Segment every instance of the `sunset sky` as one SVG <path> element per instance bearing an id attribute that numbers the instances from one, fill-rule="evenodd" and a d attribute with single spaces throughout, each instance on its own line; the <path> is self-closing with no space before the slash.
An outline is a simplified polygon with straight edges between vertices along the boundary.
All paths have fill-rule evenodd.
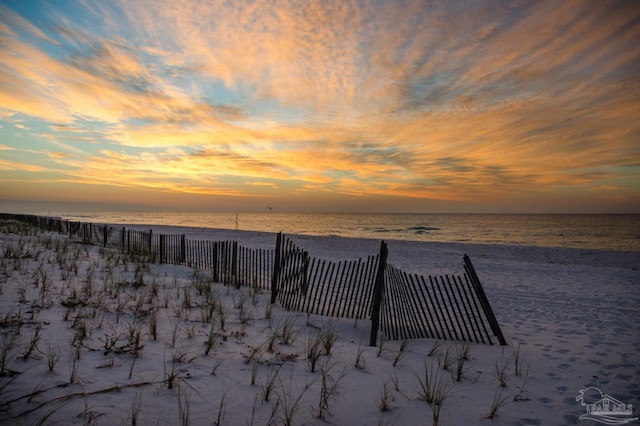
<path id="1" fill-rule="evenodd" d="M 102 208 L 141 208 L 167 210 L 264 211 L 268 205 L 279 211 L 386 212 L 640 212 L 640 1 L 569 1 L 277 1 L 146 0 L 126 1 L 56 1 L 0 0 L 0 200 L 84 203 Z"/>

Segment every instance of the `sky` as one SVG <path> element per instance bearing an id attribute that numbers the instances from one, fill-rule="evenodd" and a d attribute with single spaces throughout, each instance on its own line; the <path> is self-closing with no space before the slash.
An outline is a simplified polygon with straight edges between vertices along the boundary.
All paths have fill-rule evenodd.
<path id="1" fill-rule="evenodd" d="M 495 212 L 640 213 L 640 1 L 568 1 L 416 1 L 142 0 L 64 1 L 0 0 L 0 210 L 9 203 L 73 203 L 107 209 L 148 209 L 182 211 L 263 211 L 364 212 Z"/>

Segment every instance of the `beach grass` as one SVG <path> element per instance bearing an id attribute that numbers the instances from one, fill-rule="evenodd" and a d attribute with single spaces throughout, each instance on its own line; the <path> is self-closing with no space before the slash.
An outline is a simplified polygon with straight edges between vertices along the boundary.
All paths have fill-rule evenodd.
<path id="1" fill-rule="evenodd" d="M 145 257 L 124 256 L 116 250 L 93 246 L 59 235 L 4 223 L 0 229 L 0 421 L 21 424 L 45 424 L 80 419 L 97 424 L 127 423 L 136 424 L 310 424 L 341 423 L 392 424 L 423 424 L 427 417 L 434 424 L 480 424 L 498 419 L 506 424 L 558 423 L 557 408 L 577 419 L 584 411 L 573 395 L 588 385 L 597 385 L 628 403 L 635 402 L 628 386 L 640 376 L 632 335 L 640 329 L 636 320 L 627 318 L 640 294 L 630 285 L 638 276 L 637 269 L 579 264 L 560 265 L 519 258 L 511 262 L 504 251 L 487 247 L 488 264 L 503 274 L 493 274 L 487 289 L 496 304 L 496 313 L 513 344 L 507 347 L 427 339 L 393 341 L 381 336 L 376 347 L 364 346 L 370 332 L 367 321 L 328 318 L 288 311 L 270 301 L 269 293 L 211 281 L 205 272 L 184 266 L 160 265 Z M 604 321 L 594 321 L 596 311 L 566 278 L 580 279 L 582 285 L 596 288 L 610 274 L 616 277 Z M 544 290 L 555 296 L 552 300 L 530 295 L 544 277 L 554 277 Z M 434 259 L 445 259 L 446 253 L 434 252 Z M 608 377 L 606 384 L 595 377 Z"/>

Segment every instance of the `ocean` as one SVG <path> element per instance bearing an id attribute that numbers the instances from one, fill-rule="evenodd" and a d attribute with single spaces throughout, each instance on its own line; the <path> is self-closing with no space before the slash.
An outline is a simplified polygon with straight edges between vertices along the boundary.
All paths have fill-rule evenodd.
<path id="1" fill-rule="evenodd" d="M 70 220 L 96 223 L 140 225 L 186 226 L 199 228 L 230 229 L 310 235 L 335 236 L 384 240 L 398 240 L 536 246 L 632 251 L 640 251 L 640 215 L 576 214 L 431 214 L 293 213 L 266 212 L 262 213 L 116 212 L 37 212 L 42 215 L 58 216 Z"/>

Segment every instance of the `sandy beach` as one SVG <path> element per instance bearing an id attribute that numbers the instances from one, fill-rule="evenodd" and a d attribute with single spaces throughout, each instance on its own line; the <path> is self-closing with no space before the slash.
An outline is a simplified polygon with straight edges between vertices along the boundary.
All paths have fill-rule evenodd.
<path id="1" fill-rule="evenodd" d="M 0 426 L 60 425 L 239 426 L 414 426 L 640 425 L 640 0 L 310 0 L 64 0 L 0 0 Z"/>
<path id="2" fill-rule="evenodd" d="M 368 347 L 370 323 L 290 312 L 270 302 L 269 292 L 212 283 L 208 273 L 183 266 L 161 265 L 125 256 L 118 251 L 85 244 L 54 233 L 25 233 L 5 224 L 0 235 L 0 357 L 0 421 L 7 424 L 190 424 L 195 425 L 296 424 L 377 425 L 464 424 L 527 425 L 596 424 L 587 416 L 587 406 L 605 397 L 633 406 L 631 414 L 617 413 L 607 420 L 638 422 L 640 399 L 640 253 L 556 248 L 389 241 L 389 263 L 410 273 L 438 275 L 463 272 L 462 255 L 470 255 L 508 343 L 507 347 L 425 339 L 390 341 L 381 336 L 379 346 Z M 330 259 L 355 259 L 377 253 L 381 241 L 292 235 L 291 239 L 315 257 Z M 272 248 L 276 237 L 271 233 L 159 227 L 166 233 L 185 233 L 191 238 L 234 240 L 247 247 Z"/>

